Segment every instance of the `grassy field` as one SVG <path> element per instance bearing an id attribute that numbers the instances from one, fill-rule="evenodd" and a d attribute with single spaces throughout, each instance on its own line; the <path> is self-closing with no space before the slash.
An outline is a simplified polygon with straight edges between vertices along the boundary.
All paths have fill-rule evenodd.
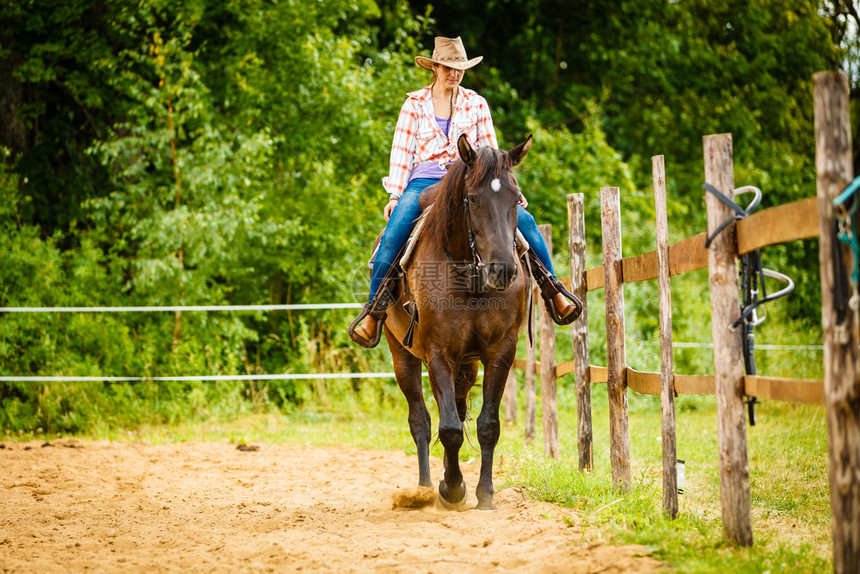
<path id="1" fill-rule="evenodd" d="M 504 426 L 496 457 L 496 486 L 516 486 L 533 497 L 577 509 L 585 538 L 611 542 L 630 542 L 645 545 L 655 557 L 681 572 L 823 572 L 831 570 L 830 515 L 826 460 L 826 421 L 823 407 L 766 402 L 758 406 L 757 425 L 747 428 L 751 481 L 754 547 L 738 550 L 723 542 L 720 514 L 715 398 L 683 395 L 677 398 L 678 458 L 686 460 L 686 491 L 680 498 L 680 517 L 674 521 L 665 519 L 661 509 L 660 398 L 629 393 L 633 490 L 624 496 L 612 489 L 608 456 L 609 434 L 605 385 L 593 386 L 594 472 L 586 475 L 577 470 L 575 398 L 571 380 L 559 381 L 561 460 L 553 462 L 543 458 L 542 436 L 529 445 L 523 441 L 523 412 L 519 413 L 518 424 Z M 391 381 L 369 381 L 353 385 L 355 392 L 343 392 L 344 382 L 319 383 L 314 389 L 326 406 L 287 413 L 215 419 L 191 425 L 147 427 L 133 433 L 113 433 L 113 438 L 124 440 L 132 438 L 153 442 L 185 440 L 226 440 L 264 445 L 275 443 L 303 443 L 313 445 L 351 445 L 375 449 L 415 450 L 407 427 L 405 403 Z M 465 443 L 460 458 L 467 464 L 478 464 L 480 458 L 473 423 L 469 423 L 472 440 Z M 480 407 L 480 393 L 475 393 L 469 414 L 476 417 Z M 431 453 L 441 457 L 442 449 L 437 441 Z M 435 403 L 427 402 L 435 423 Z"/>

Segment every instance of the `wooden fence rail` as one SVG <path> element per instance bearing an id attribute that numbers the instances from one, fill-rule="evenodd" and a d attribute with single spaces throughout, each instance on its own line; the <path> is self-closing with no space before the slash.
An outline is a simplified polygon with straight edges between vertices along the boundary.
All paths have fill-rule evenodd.
<path id="1" fill-rule="evenodd" d="M 824 405 L 824 392 L 823 381 L 808 379 L 793 379 L 752 375 L 746 375 L 742 378 L 744 382 L 744 395 L 764 399 L 798 403 Z M 715 395 L 715 377 L 711 375 L 688 375 L 674 374 L 675 392 L 679 395 L 693 394 L 698 395 Z M 638 371 L 627 367 L 627 387 L 641 394 L 661 395 L 660 381 L 661 373 Z M 589 365 L 588 378 L 590 384 L 606 383 L 608 379 L 608 369 L 604 367 Z M 556 366 L 556 376 L 561 377 L 574 372 L 575 361 L 566 361 Z M 525 369 L 525 361 L 517 358 L 513 367 L 521 370 Z M 541 366 L 539 360 L 535 365 L 539 374 Z"/>

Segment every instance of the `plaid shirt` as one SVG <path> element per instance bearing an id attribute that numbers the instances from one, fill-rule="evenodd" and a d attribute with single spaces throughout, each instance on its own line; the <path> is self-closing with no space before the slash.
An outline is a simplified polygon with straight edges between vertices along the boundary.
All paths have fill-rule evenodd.
<path id="1" fill-rule="evenodd" d="M 434 161 L 443 169 L 459 157 L 457 142 L 461 134 L 466 134 L 471 145 L 475 148 L 486 146 L 499 148 L 488 104 L 485 99 L 474 91 L 460 87 L 455 103 L 448 136 L 442 132 L 435 119 L 431 85 L 410 94 L 401 109 L 396 126 L 391 150 L 389 175 L 381 181 L 389 194 L 402 194 L 407 185 L 408 178 L 414 166 L 422 162 Z"/>

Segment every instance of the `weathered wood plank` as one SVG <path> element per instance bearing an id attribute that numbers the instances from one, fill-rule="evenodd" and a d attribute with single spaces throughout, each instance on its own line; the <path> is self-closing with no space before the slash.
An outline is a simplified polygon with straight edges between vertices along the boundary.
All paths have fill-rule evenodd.
<path id="1" fill-rule="evenodd" d="M 570 282 L 570 291 L 579 298 L 583 306 L 582 315 L 571 325 L 571 332 L 574 360 L 558 365 L 556 371 L 557 377 L 572 372 L 563 370 L 570 362 L 574 374 L 577 409 L 578 464 L 580 470 L 593 470 L 593 450 L 591 392 L 588 377 L 589 353 L 586 272 L 586 254 L 584 193 L 567 195 L 569 234 L 569 248 L 571 277 Z"/>
<path id="2" fill-rule="evenodd" d="M 744 395 L 765 399 L 808 404 L 824 404 L 824 384 L 822 380 L 796 379 L 744 375 Z M 680 375 L 673 375 L 675 390 L 678 395 L 716 395 L 716 377 L 712 375 Z M 661 373 L 640 372 L 627 367 L 627 380 L 628 388 L 640 393 L 657 395 L 662 393 L 659 384 Z M 608 368 L 591 365 L 588 368 L 589 383 L 599 384 L 608 382 Z M 560 377 L 574 372 L 575 361 L 566 361 L 556 366 L 556 375 Z M 524 369 L 526 362 L 518 357 L 515 361 L 515 368 Z M 540 363 L 536 362 L 537 371 L 540 372 Z"/>
<path id="3" fill-rule="evenodd" d="M 741 255 L 768 246 L 793 241 L 818 237 L 818 207 L 816 198 L 808 198 L 799 201 L 770 208 L 752 215 L 737 223 L 738 254 Z M 670 277 L 708 267 L 707 251 L 703 246 L 708 233 L 704 232 L 669 245 L 669 259 Z M 622 259 L 622 276 L 624 284 L 658 278 L 658 255 L 656 250 Z M 585 283 L 588 291 L 604 288 L 604 271 L 601 265 L 585 271 L 586 278 Z M 566 277 L 561 280 L 566 286 L 570 286 L 570 278 Z"/>
<path id="4" fill-rule="evenodd" d="M 716 395 L 716 377 L 712 375 L 680 375 L 676 374 L 674 378 L 676 391 L 680 394 Z"/>
<path id="5" fill-rule="evenodd" d="M 604 288 L 604 271 L 603 264 L 586 271 L 586 290 L 591 291 Z"/>
<path id="6" fill-rule="evenodd" d="M 814 380 L 777 378 L 752 375 L 746 375 L 744 381 L 746 395 L 766 399 L 809 404 L 824 404 L 824 385 L 823 381 Z"/>
<path id="7" fill-rule="evenodd" d="M 703 232 L 694 236 L 681 240 L 669 246 L 669 257 L 670 275 L 675 276 L 684 273 L 708 267 L 708 251 L 704 246 L 707 236 L 707 232 Z"/>
<path id="8" fill-rule="evenodd" d="M 666 180 L 664 159 L 662 155 L 652 157 L 652 180 L 654 193 L 656 221 L 655 225 L 659 303 L 659 320 L 661 369 L 660 382 L 661 410 L 661 438 L 663 461 L 663 510 L 671 518 L 676 518 L 679 508 L 678 499 L 676 438 L 674 370 L 672 328 L 672 313 L 669 260 L 668 221 L 666 198 Z"/>
<path id="9" fill-rule="evenodd" d="M 603 265 L 604 269 L 607 343 L 608 390 L 610 417 L 610 459 L 614 486 L 623 491 L 629 491 L 631 484 L 627 392 L 627 380 L 624 320 L 624 304 L 621 259 L 622 261 L 622 241 L 620 207 L 620 196 L 618 188 L 601 188 L 601 211 L 603 246 Z"/>
<path id="10" fill-rule="evenodd" d="M 571 360 L 556 365 L 556 377 L 559 377 L 576 372 L 577 361 Z"/>
<path id="11" fill-rule="evenodd" d="M 589 365 L 589 381 L 591 384 L 600 383 L 608 383 L 608 369 L 604 367 Z"/>
<path id="12" fill-rule="evenodd" d="M 740 309 L 737 278 L 737 253 L 736 224 L 730 224 L 712 241 L 708 254 L 716 385 L 721 503 L 724 534 L 732 543 L 743 546 L 752 546 L 751 506 L 743 389 L 743 349 L 740 329 L 730 329 L 731 324 L 740 316 Z M 732 138 L 730 134 L 709 135 L 703 138 L 705 170 L 705 180 L 731 200 L 734 195 Z M 733 216 L 731 209 L 711 194 L 706 194 L 708 232 L 712 233 L 722 223 Z"/>
<path id="13" fill-rule="evenodd" d="M 819 236 L 818 207 L 818 201 L 816 197 L 811 197 L 806 199 L 770 208 L 753 214 L 738 222 L 737 226 L 738 242 L 738 254 L 742 255 L 768 246 L 803 239 L 815 238 Z"/>
<path id="14" fill-rule="evenodd" d="M 656 278 L 658 274 L 658 259 L 656 250 L 636 256 L 624 258 L 622 261 L 622 278 L 624 283 L 632 283 Z"/>
<path id="15" fill-rule="evenodd" d="M 627 387 L 632 390 L 638 393 L 659 396 L 661 393 L 661 378 L 660 373 L 640 372 L 628 367 L 627 370 Z"/>
<path id="16" fill-rule="evenodd" d="M 836 573 L 856 572 L 860 559 L 860 431 L 860 388 L 857 381 L 858 365 L 858 321 L 857 309 L 851 309 L 846 300 L 848 296 L 840 297 L 838 293 L 850 293 L 856 296 L 856 286 L 850 286 L 844 278 L 851 276 L 852 265 L 849 248 L 837 240 L 833 233 L 835 217 L 832 202 L 853 178 L 851 125 L 849 115 L 849 83 L 846 74 L 824 72 L 813 75 L 818 211 L 819 219 L 822 304 L 822 321 L 825 365 L 824 394 L 828 425 L 828 445 L 833 537 L 833 566 Z"/>

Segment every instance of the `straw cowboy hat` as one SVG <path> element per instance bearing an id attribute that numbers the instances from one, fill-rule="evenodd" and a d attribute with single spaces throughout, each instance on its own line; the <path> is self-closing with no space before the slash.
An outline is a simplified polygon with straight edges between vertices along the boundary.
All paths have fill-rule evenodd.
<path id="1" fill-rule="evenodd" d="M 473 67 L 482 61 L 482 56 L 468 59 L 460 37 L 452 38 L 437 36 L 435 39 L 435 47 L 431 58 L 419 56 L 415 57 L 415 60 L 418 65 L 428 70 L 432 70 L 433 64 L 441 64 L 457 70 L 466 70 Z"/>

